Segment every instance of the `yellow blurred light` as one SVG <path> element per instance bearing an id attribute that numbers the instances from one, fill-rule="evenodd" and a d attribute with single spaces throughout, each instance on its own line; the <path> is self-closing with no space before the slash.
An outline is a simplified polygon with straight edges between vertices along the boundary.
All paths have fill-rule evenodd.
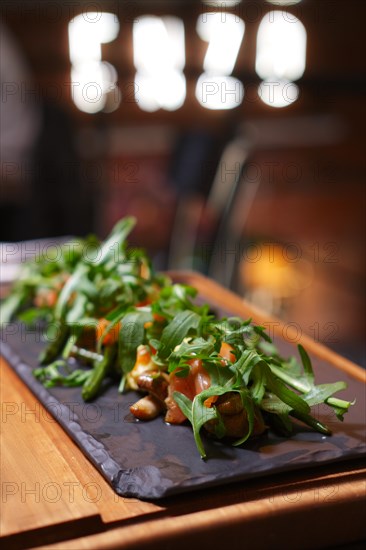
<path id="1" fill-rule="evenodd" d="M 257 291 L 262 290 L 276 299 L 293 297 L 310 285 L 313 279 L 313 267 L 310 262 L 300 257 L 297 261 L 289 261 L 287 258 L 288 251 L 279 245 L 273 245 L 260 244 L 256 249 L 251 262 L 250 252 L 247 253 L 247 261 L 242 262 L 240 268 L 240 273 L 244 286 L 251 291 Z"/>

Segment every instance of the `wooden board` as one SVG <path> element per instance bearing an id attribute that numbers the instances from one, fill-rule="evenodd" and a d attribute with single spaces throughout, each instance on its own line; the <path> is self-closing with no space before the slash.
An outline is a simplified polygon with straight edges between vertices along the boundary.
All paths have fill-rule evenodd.
<path id="1" fill-rule="evenodd" d="M 53 548 L 182 548 L 191 543 L 209 544 L 214 547 L 230 543 L 231 547 L 242 548 L 242 536 L 250 537 L 252 548 L 265 547 L 263 536 L 273 548 L 286 536 L 297 536 L 296 548 L 319 547 L 356 541 L 366 536 L 364 521 L 366 486 L 366 469 L 357 461 L 330 465 L 303 472 L 281 475 L 178 497 L 156 504 L 118 497 L 76 446 L 7 365 L 2 361 L 1 370 L 2 414 L 1 468 L 2 474 L 1 531 L 2 541 L 9 549 L 30 546 Z M 201 276 L 184 273 L 174 277 L 197 287 L 206 297 L 210 296 L 235 313 L 245 316 L 252 316 L 257 322 L 273 322 L 261 312 L 244 303 L 234 295 Z M 302 341 L 311 351 L 332 362 L 334 366 L 365 382 L 365 374 L 363 370 L 304 336 Z M 335 514 L 341 514 L 342 521 L 334 522 Z"/>
<path id="2" fill-rule="evenodd" d="M 1 421 L 2 522 L 0 535 L 5 536 L 58 524 L 62 524 L 88 518 L 110 522 L 122 518 L 129 518 L 150 511 L 160 510 L 160 507 L 152 505 L 146 508 L 145 503 L 134 501 L 134 506 L 129 506 L 130 500 L 118 496 L 85 457 L 46 409 L 41 405 L 8 365 L 0 359 L 2 416 Z M 102 509 L 98 504 L 103 501 Z"/>

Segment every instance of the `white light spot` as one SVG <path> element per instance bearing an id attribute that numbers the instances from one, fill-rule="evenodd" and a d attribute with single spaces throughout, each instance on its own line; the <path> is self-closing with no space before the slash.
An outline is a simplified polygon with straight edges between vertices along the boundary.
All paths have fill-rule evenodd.
<path id="1" fill-rule="evenodd" d="M 244 95 L 244 88 L 241 81 L 231 76 L 216 76 L 208 75 L 204 73 L 198 79 L 196 87 L 196 97 L 200 104 L 204 107 L 211 110 L 229 110 L 237 107 L 242 103 Z"/>
<path id="2" fill-rule="evenodd" d="M 74 103 L 81 111 L 92 114 L 98 112 L 104 108 L 106 103 L 106 99 L 105 95 L 114 89 L 117 77 L 116 71 L 114 67 L 108 63 L 95 61 L 97 62 L 82 63 L 72 67 L 71 73 L 72 85 L 72 95 Z"/>
<path id="3" fill-rule="evenodd" d="M 256 69 L 257 74 L 263 79 L 273 78 L 274 79 L 280 79 L 295 80 L 301 77 L 304 73 L 306 61 L 306 31 L 302 23 L 292 14 L 282 11 L 270 11 L 263 18 L 258 29 L 257 40 Z"/>
<path id="4" fill-rule="evenodd" d="M 281 6 L 285 6 L 294 5 L 299 3 L 303 0 L 268 0 L 266 1 L 274 5 Z"/>
<path id="5" fill-rule="evenodd" d="M 233 7 L 241 3 L 242 0 L 203 0 L 203 3 L 210 6 L 216 7 L 218 9 L 222 8 L 220 9 L 231 7 Z"/>
<path id="6" fill-rule="evenodd" d="M 280 108 L 287 107 L 298 99 L 299 93 L 299 88 L 295 83 L 287 80 L 279 81 L 275 81 L 268 79 L 261 83 L 258 90 L 258 94 L 263 102 L 271 107 Z"/>
<path id="7" fill-rule="evenodd" d="M 206 74 L 219 75 L 230 75 L 233 71 L 244 35 L 245 29 L 244 21 L 239 17 L 232 14 L 212 13 L 207 13 L 197 19 L 197 32 L 202 40 L 209 42 L 208 47 L 204 61 L 204 70 Z"/>
<path id="8" fill-rule="evenodd" d="M 140 108 L 148 112 L 153 112 L 161 108 L 172 111 L 178 109 L 183 105 L 186 95 L 186 82 L 183 74 L 179 71 L 173 71 L 160 75 L 151 75 L 137 72 L 135 78 L 136 92 L 136 101 Z"/>
<path id="9" fill-rule="evenodd" d="M 172 111 L 178 109 L 183 105 L 186 95 L 186 83 L 183 71 L 185 64 L 185 38 L 183 21 L 179 18 L 171 16 L 162 17 L 152 16 L 144 16 L 134 21 L 133 28 L 134 63 L 137 70 L 135 81 L 137 92 L 137 103 L 142 110 L 153 112 L 160 108 Z"/>
<path id="10" fill-rule="evenodd" d="M 70 59 L 72 64 L 71 73 L 71 87 L 72 99 L 79 110 L 93 114 L 105 109 L 107 113 L 116 109 L 120 102 L 120 91 L 116 89 L 117 75 L 116 70 L 113 65 L 102 61 L 101 44 L 110 42 L 117 37 L 119 30 L 119 23 L 116 15 L 104 12 L 88 12 L 77 16 L 70 21 L 68 27 Z M 113 92 L 114 102 L 112 97 L 111 92 Z"/>
<path id="11" fill-rule="evenodd" d="M 89 12 L 85 14 L 79 15 L 70 21 L 68 28 L 69 38 L 69 43 L 70 59 L 72 64 L 77 64 L 81 62 L 101 61 L 101 44 L 111 42 L 117 37 L 119 30 L 119 24 L 117 16 L 113 14 L 104 12 L 100 13 Z"/>

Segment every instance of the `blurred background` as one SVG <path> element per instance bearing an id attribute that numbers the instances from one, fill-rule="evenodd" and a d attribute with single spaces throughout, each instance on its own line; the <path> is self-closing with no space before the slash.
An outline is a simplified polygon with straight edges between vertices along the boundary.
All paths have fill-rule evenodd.
<path id="1" fill-rule="evenodd" d="M 91 2 L 79 0 L 28 1 L 4 0 L 1 4 L 1 156 L 0 241 L 9 242 L 95 232 L 103 239 L 116 221 L 126 215 L 135 215 L 139 221 L 130 241 L 149 250 L 157 269 L 193 269 L 208 275 L 246 299 L 359 364 L 365 365 L 365 224 L 364 61 L 362 53 L 365 13 L 364 2 L 357 0 L 275 0 L 210 1 L 178 0 L 144 0 Z"/>

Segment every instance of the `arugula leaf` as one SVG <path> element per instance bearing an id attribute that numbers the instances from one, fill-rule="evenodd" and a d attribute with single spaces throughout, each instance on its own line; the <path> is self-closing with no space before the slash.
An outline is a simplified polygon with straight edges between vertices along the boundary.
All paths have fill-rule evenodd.
<path id="1" fill-rule="evenodd" d="M 222 418 L 219 412 L 215 406 L 208 407 L 204 404 L 207 398 L 213 396 L 220 396 L 233 391 L 239 393 L 245 411 L 248 419 L 248 432 L 232 444 L 238 446 L 245 442 L 250 436 L 254 427 L 254 406 L 248 390 L 244 388 L 237 390 L 220 386 L 212 386 L 193 397 L 193 401 L 189 400 L 184 394 L 177 392 L 173 392 L 173 398 L 192 425 L 195 442 L 201 457 L 206 459 L 206 454 L 200 433 L 202 427 L 209 421 L 215 421 L 215 433 L 218 438 L 223 438 L 226 434 L 226 429 Z"/>
<path id="2" fill-rule="evenodd" d="M 144 325 L 153 319 L 151 313 L 142 311 L 135 311 L 127 313 L 121 320 L 122 326 L 119 335 L 119 339 L 118 360 L 122 374 L 126 374 L 131 371 L 136 361 L 136 354 L 138 346 L 144 343 L 145 330 Z"/>
<path id="3" fill-rule="evenodd" d="M 326 402 L 327 405 L 331 406 L 335 413 L 337 418 L 341 421 L 345 420 L 344 419 L 344 415 L 348 410 L 350 406 L 355 404 L 356 400 L 349 402 L 342 400 L 334 398 L 329 398 Z"/>
<path id="4" fill-rule="evenodd" d="M 250 389 L 251 395 L 256 404 L 260 404 L 262 401 L 266 391 L 267 373 L 265 369 L 261 368 L 261 364 L 257 363 L 252 370 L 251 374 L 252 382 L 253 382 Z"/>
<path id="5" fill-rule="evenodd" d="M 70 277 L 67 281 L 62 290 L 59 296 L 55 309 L 55 319 L 59 320 L 64 317 L 68 301 L 75 290 L 80 290 L 81 283 L 84 282 L 84 286 L 85 286 L 87 274 L 89 273 L 89 268 L 86 264 L 80 263 L 76 268 L 74 273 Z M 93 285 L 90 283 L 91 287 Z"/>
<path id="6" fill-rule="evenodd" d="M 200 430 L 205 423 L 212 420 L 220 421 L 216 407 L 206 407 L 203 402 L 209 397 L 216 395 L 221 395 L 228 392 L 228 389 L 217 386 L 212 386 L 195 396 L 192 403 L 192 424 L 194 437 L 197 448 L 202 458 L 206 458 L 206 454 L 200 434 Z M 175 392 L 174 391 L 173 397 L 174 399 Z"/>
<path id="7" fill-rule="evenodd" d="M 263 326 L 254 325 L 253 328 L 254 332 L 255 332 L 269 344 L 272 344 L 272 339 L 267 335 L 265 327 Z"/>
<path id="8" fill-rule="evenodd" d="M 233 443 L 234 446 L 238 446 L 243 444 L 251 435 L 253 431 L 254 427 L 254 419 L 255 417 L 254 406 L 251 394 L 248 390 L 243 388 L 239 390 L 233 390 L 238 392 L 241 398 L 244 410 L 246 411 L 248 422 L 248 429 L 247 433 Z"/>
<path id="9" fill-rule="evenodd" d="M 301 411 L 294 409 L 289 414 L 295 418 L 296 418 L 315 430 L 326 435 L 331 435 L 331 430 L 326 426 L 318 420 L 309 414 L 304 413 Z"/>
<path id="10" fill-rule="evenodd" d="M 28 294 L 25 288 L 11 294 L 2 302 L 0 310 L 0 326 L 4 326 L 11 321 L 15 314 L 21 307 L 26 300 Z"/>
<path id="11" fill-rule="evenodd" d="M 106 320 L 114 324 L 120 321 L 123 316 L 125 315 L 126 311 L 126 304 L 122 304 L 115 308 L 111 311 L 105 316 Z"/>
<path id="12" fill-rule="evenodd" d="M 276 346 L 271 342 L 263 341 L 258 344 L 258 348 L 260 352 L 268 356 L 270 356 L 274 357 L 278 356 L 278 350 Z"/>
<path id="13" fill-rule="evenodd" d="M 300 344 L 298 344 L 298 349 L 304 369 L 305 377 L 310 385 L 314 385 L 314 374 L 310 358 L 303 346 Z"/>
<path id="14" fill-rule="evenodd" d="M 184 363 L 180 363 L 172 370 L 176 371 L 173 373 L 179 378 L 184 378 L 188 376 L 190 371 L 190 365 L 186 363 L 182 362 Z"/>
<path id="15" fill-rule="evenodd" d="M 66 314 L 65 319 L 67 324 L 76 324 L 80 318 L 84 317 L 86 312 L 88 303 L 88 299 L 86 295 L 82 294 L 77 294 L 73 303 L 69 310 Z"/>
<path id="16" fill-rule="evenodd" d="M 198 306 L 194 305 L 191 299 L 195 297 L 197 293 L 197 290 L 187 285 L 177 284 L 170 283 L 168 286 L 163 286 L 160 292 L 159 298 L 160 299 L 153 304 L 153 312 L 168 319 L 172 319 L 179 311 L 190 310 L 199 313 L 201 308 Z"/>
<path id="17" fill-rule="evenodd" d="M 279 416 L 287 417 L 289 412 L 291 411 L 291 407 L 283 402 L 279 397 L 271 392 L 266 392 L 260 404 L 261 409 L 267 412 L 272 413 Z"/>
<path id="18" fill-rule="evenodd" d="M 313 406 L 327 401 L 333 394 L 346 388 L 347 384 L 344 382 L 337 382 L 331 383 L 318 385 L 313 387 L 308 393 L 303 396 L 303 399 L 307 402 L 309 406 Z"/>
<path id="19" fill-rule="evenodd" d="M 195 355 L 199 357 L 203 356 L 207 356 L 214 351 L 215 347 L 215 343 L 212 338 L 207 340 L 201 337 L 193 338 L 188 341 L 182 341 L 178 348 L 171 354 L 179 357 Z"/>
<path id="20" fill-rule="evenodd" d="M 222 386 L 227 388 L 232 387 L 237 383 L 238 378 L 236 374 L 232 370 L 229 366 L 223 366 L 221 363 L 222 359 L 218 356 L 214 355 L 207 359 L 204 363 L 205 370 L 209 373 L 212 385 L 217 386 Z"/>
<path id="21" fill-rule="evenodd" d="M 187 341 L 183 340 L 183 342 L 169 355 L 168 372 L 172 372 L 179 368 L 185 367 L 189 368 L 187 361 L 191 359 L 200 359 L 204 361 L 206 368 L 209 362 L 213 362 L 215 359 L 220 360 L 217 355 L 216 358 L 210 354 L 213 354 L 216 346 L 216 343 L 210 336 L 208 340 L 198 337 Z M 182 370 L 177 376 L 185 376 Z M 187 368 L 183 370 L 188 374 Z M 158 347 L 160 346 L 160 341 Z"/>
<path id="22" fill-rule="evenodd" d="M 187 396 L 180 392 L 176 391 L 174 392 L 173 393 L 173 398 L 181 410 L 182 412 L 191 423 L 192 424 L 193 423 L 192 410 L 192 402 Z"/>
<path id="23" fill-rule="evenodd" d="M 267 388 L 271 391 L 293 410 L 295 410 L 301 414 L 305 415 L 310 412 L 310 408 L 308 404 L 304 399 L 291 390 L 279 379 L 274 376 L 273 375 L 268 365 L 263 365 L 264 370 L 265 369 L 267 381 Z"/>
<path id="24" fill-rule="evenodd" d="M 81 386 L 90 378 L 92 371 L 79 369 L 69 370 L 66 360 L 58 360 L 45 367 L 38 368 L 33 371 L 34 376 L 46 387 L 62 386 L 69 387 L 74 387 Z"/>
<path id="25" fill-rule="evenodd" d="M 238 360 L 231 367 L 233 371 L 238 371 L 242 377 L 245 386 L 248 385 L 252 369 L 259 363 L 264 363 L 262 358 L 256 350 L 245 349 L 242 353 Z"/>
<path id="26" fill-rule="evenodd" d="M 46 307 L 40 307 L 36 308 L 29 308 L 18 315 L 18 319 L 23 323 L 29 326 L 34 326 L 37 322 L 48 319 L 46 318 L 50 316 L 50 308 Z"/>
<path id="27" fill-rule="evenodd" d="M 200 321 L 200 317 L 195 311 L 184 310 L 186 311 L 179 312 L 175 317 L 164 329 L 162 333 L 158 355 L 162 359 L 167 359 L 176 346 L 182 343 L 182 342 L 191 329 L 197 329 Z"/>
<path id="28" fill-rule="evenodd" d="M 302 393 L 306 393 L 310 391 L 312 386 L 309 382 L 308 378 L 296 373 L 297 372 L 292 372 L 282 366 L 278 362 L 274 363 L 273 358 L 271 358 L 269 364 L 272 372 L 277 378 L 281 380 L 286 384 L 293 388 Z"/>
<path id="29" fill-rule="evenodd" d="M 267 414 L 266 419 L 268 419 L 268 422 L 273 429 L 281 435 L 285 437 L 290 437 L 293 432 L 293 424 L 290 419 L 288 414 L 276 413 L 278 414 Z"/>
<path id="30" fill-rule="evenodd" d="M 92 262 L 94 266 L 100 266 L 111 260 L 115 263 L 119 263 L 124 256 L 122 253 L 125 240 L 136 224 L 136 219 L 132 217 L 128 217 L 119 221 L 112 230 L 109 236 L 103 244 L 96 259 Z"/>
<path id="31" fill-rule="evenodd" d="M 102 334 L 101 334 L 97 343 L 97 353 L 101 353 L 103 342 L 107 334 L 112 331 L 117 324 L 126 316 L 126 310 L 129 306 L 123 305 L 115 309 L 106 316 L 106 320 L 110 322 L 109 323 L 104 330 Z"/>

